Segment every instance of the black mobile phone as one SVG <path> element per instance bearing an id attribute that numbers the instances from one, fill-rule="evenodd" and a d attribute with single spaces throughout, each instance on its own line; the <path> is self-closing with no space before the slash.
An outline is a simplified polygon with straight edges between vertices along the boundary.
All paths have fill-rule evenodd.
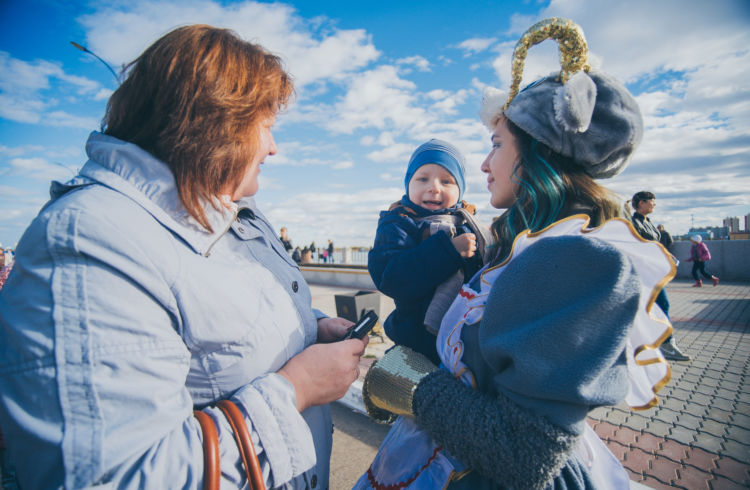
<path id="1" fill-rule="evenodd" d="M 361 340 L 374 327 L 378 319 L 377 314 L 373 310 L 369 310 L 366 314 L 362 316 L 358 322 L 352 327 L 344 337 L 344 339 L 356 338 Z"/>

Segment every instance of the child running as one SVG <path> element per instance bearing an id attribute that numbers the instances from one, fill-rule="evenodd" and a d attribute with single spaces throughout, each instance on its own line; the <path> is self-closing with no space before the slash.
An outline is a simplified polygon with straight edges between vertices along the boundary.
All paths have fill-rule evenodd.
<path id="1" fill-rule="evenodd" d="M 368 256 L 368 269 L 377 289 L 395 300 L 395 309 L 384 323 L 386 333 L 396 344 L 408 346 L 434 361 L 438 360 L 435 342 L 441 320 L 465 280 L 470 279 L 483 263 L 482 255 L 487 249 L 490 234 L 474 217 L 475 207 L 461 200 L 465 189 L 464 158 L 457 148 L 446 141 L 431 139 L 417 148 L 411 156 L 404 180 L 406 195 L 380 214 L 374 245 Z"/>

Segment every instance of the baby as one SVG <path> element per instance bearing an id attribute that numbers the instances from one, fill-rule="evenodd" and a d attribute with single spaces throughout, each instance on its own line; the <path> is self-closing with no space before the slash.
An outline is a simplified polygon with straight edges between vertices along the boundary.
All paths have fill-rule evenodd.
<path id="1" fill-rule="evenodd" d="M 380 214 L 374 245 L 368 256 L 368 269 L 377 289 L 394 299 L 396 308 L 384 322 L 385 332 L 396 344 L 405 345 L 425 355 L 434 362 L 439 363 L 435 346 L 436 334 L 443 316 L 458 293 L 463 282 L 471 278 L 482 266 L 484 253 L 490 241 L 489 231 L 474 218 L 475 207 L 460 200 L 465 190 L 464 159 L 460 152 L 450 143 L 436 139 L 432 139 L 417 148 L 411 156 L 404 181 L 407 194 Z"/>

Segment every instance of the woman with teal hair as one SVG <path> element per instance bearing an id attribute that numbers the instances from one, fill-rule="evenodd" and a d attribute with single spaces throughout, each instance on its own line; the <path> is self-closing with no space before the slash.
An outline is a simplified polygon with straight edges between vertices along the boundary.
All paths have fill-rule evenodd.
<path id="1" fill-rule="evenodd" d="M 622 204 L 596 180 L 613 176 L 624 169 L 642 137 L 642 117 L 633 96 L 617 80 L 586 66 L 586 44 L 579 27 L 567 19 L 548 19 L 533 26 L 520 40 L 514 55 L 514 84 L 507 99 L 491 92 L 485 95 L 481 117 L 491 132 L 492 149 L 480 168 L 486 175 L 491 205 L 506 212 L 492 224 L 499 244 L 493 260 L 464 285 L 442 321 L 436 343 L 441 362 L 439 367 L 402 345 L 391 350 L 368 371 L 362 394 L 371 417 L 394 424 L 367 473 L 361 477 L 355 488 L 629 488 L 628 474 L 584 420 L 592 409 L 625 401 L 634 408 L 647 409 L 657 404 L 655 392 L 669 380 L 668 367 L 657 347 L 672 331 L 667 318 L 653 303 L 658 292 L 675 273 L 674 265 L 659 244 L 641 240 L 628 220 L 620 217 Z M 563 72 L 537 81 L 517 93 L 526 49 L 548 37 L 560 41 Z"/>

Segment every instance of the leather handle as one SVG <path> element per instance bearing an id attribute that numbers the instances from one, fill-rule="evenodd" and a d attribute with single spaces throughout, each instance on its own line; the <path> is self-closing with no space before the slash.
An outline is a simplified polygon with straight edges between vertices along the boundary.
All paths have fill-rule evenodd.
<path id="1" fill-rule="evenodd" d="M 218 432 L 212 419 L 208 414 L 195 409 L 194 414 L 202 430 L 203 436 L 204 458 L 204 479 L 203 486 L 204 490 L 219 490 L 220 486 L 220 459 L 218 437 Z"/>
<path id="2" fill-rule="evenodd" d="M 242 458 L 246 473 L 248 483 L 250 490 L 264 490 L 266 489 L 259 462 L 252 440 L 242 413 L 234 403 L 228 400 L 223 400 L 217 403 L 217 407 L 224 413 L 231 426 Z"/>

